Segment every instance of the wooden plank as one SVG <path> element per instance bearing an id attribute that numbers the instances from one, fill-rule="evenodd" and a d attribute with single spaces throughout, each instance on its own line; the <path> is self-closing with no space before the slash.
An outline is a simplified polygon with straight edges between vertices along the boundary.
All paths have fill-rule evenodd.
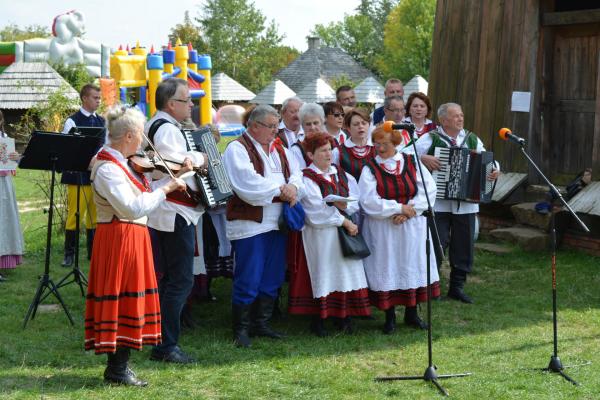
<path id="1" fill-rule="evenodd" d="M 585 187 L 576 195 L 569 202 L 569 204 L 574 211 L 577 212 L 600 216 L 600 182 L 592 182 Z"/>
<path id="2" fill-rule="evenodd" d="M 492 201 L 497 202 L 501 202 L 505 200 L 515 190 L 526 182 L 527 178 L 527 174 L 523 173 L 508 172 L 504 173 L 503 171 L 500 175 L 497 181 L 492 198 Z"/>
<path id="3" fill-rule="evenodd" d="M 594 122 L 594 130 L 592 144 L 592 161 L 591 163 L 593 171 L 597 174 L 600 174 L 600 54 L 597 55 L 597 60 L 596 97 L 595 117 Z"/>
<path id="4" fill-rule="evenodd" d="M 551 12 L 543 13 L 542 18 L 542 26 L 555 26 L 579 24 L 592 23 L 600 23 L 600 9 L 589 9 L 587 10 L 583 10 L 564 12 Z"/>
<path id="5" fill-rule="evenodd" d="M 593 113 L 596 112 L 596 100 L 572 100 L 560 99 L 557 104 L 558 111 L 563 112 L 589 113 Z"/>

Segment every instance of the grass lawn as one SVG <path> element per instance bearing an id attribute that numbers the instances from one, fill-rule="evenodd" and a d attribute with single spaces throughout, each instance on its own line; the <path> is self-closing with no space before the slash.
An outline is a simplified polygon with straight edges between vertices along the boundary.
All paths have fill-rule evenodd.
<path id="1" fill-rule="evenodd" d="M 196 305 L 194 311 L 199 327 L 182 335 L 182 347 L 200 360 L 196 366 L 186 367 L 158 364 L 149 360 L 149 350 L 132 355 L 132 366 L 139 376 L 150 381 L 150 386 L 143 389 L 105 386 L 101 379 L 106 359 L 83 351 L 83 323 L 84 301 L 74 284 L 59 290 L 75 319 L 75 326 L 70 326 L 63 311 L 41 310 L 23 331 L 22 322 L 35 291 L 43 267 L 46 231 L 46 204 L 32 183 L 41 172 L 19 171 L 16 182 L 27 248 L 26 263 L 8 274 L 9 281 L 0 285 L 0 398 L 13 399 L 303 399 L 379 399 L 386 398 L 431 399 L 440 396 L 433 385 L 419 381 L 374 383 L 375 376 L 395 374 L 421 375 L 427 365 L 426 333 L 409 329 L 400 324 L 395 334 L 386 337 L 380 331 L 384 315 L 375 311 L 376 320 L 356 320 L 356 335 L 335 335 L 321 340 L 308 332 L 308 319 L 288 316 L 273 325 L 289 335 L 283 342 L 255 338 L 252 349 L 244 350 L 232 347 L 230 324 L 230 280 L 218 279 L 213 283 L 217 302 Z M 477 254 L 474 273 L 467 284 L 468 291 L 476 300 L 475 306 L 443 301 L 433 303 L 434 332 L 433 337 L 434 362 L 441 373 L 473 372 L 470 377 L 440 381 L 455 399 L 600 399 L 600 289 L 599 259 L 576 252 L 558 253 L 559 355 L 565 365 L 591 361 L 591 365 L 566 371 L 582 385 L 576 388 L 558 376 L 532 370 L 547 365 L 552 351 L 551 295 L 549 257 L 546 253 L 525 253 L 516 248 L 511 254 L 500 256 L 482 252 Z M 56 283 L 67 271 L 60 267 L 63 237 L 59 233 L 53 237 L 51 276 Z M 443 288 L 447 282 L 447 271 L 443 269 Z M 51 296 L 44 304 L 56 302 Z M 87 271 L 89 264 L 85 261 L 82 268 Z M 85 254 L 83 239 L 81 251 Z"/>

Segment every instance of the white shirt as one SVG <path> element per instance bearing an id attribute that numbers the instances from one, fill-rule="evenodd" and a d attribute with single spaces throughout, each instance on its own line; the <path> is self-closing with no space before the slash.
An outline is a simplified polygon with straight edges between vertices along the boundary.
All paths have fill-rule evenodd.
<path id="1" fill-rule="evenodd" d="M 283 129 L 289 146 L 290 146 L 291 149 L 292 144 L 296 143 L 298 141 L 303 141 L 305 136 L 302 126 L 299 127 L 299 131 L 297 133 L 287 128 L 287 127 L 283 121 L 281 121 L 279 125 L 279 129 Z"/>
<path id="2" fill-rule="evenodd" d="M 264 166 L 264 177 L 255 171 L 246 148 L 238 141 L 231 142 L 227 147 L 223 156 L 223 163 L 230 179 L 233 189 L 239 198 L 250 205 L 263 207 L 263 219 L 261 223 L 247 220 L 238 220 L 226 221 L 226 233 L 229 240 L 243 239 L 274 230 L 278 230 L 278 220 L 281 213 L 281 203 L 272 203 L 273 198 L 281 195 L 280 187 L 286 184 L 279 155 L 275 149 L 267 155 L 262 147 L 251 135 L 247 134 L 259 154 Z M 301 172 L 294 158 L 288 149 L 284 148 L 290 169 L 289 183 L 296 186 L 298 199 L 303 196 L 303 186 Z"/>
<path id="3" fill-rule="evenodd" d="M 337 165 L 339 164 L 339 148 L 336 148 L 332 150 L 332 164 Z M 344 146 L 348 148 L 356 147 L 359 146 L 355 144 L 350 137 L 347 137 L 343 144 L 339 146 Z M 370 136 L 369 138 L 366 145 L 371 146 L 373 145 Z"/>
<path id="4" fill-rule="evenodd" d="M 439 212 L 448 212 L 454 214 L 462 214 L 477 213 L 479 210 L 479 204 L 466 202 L 462 201 L 438 199 L 435 204 L 434 211 Z M 416 146 L 419 157 L 427 153 L 433 142 L 432 138 L 429 132 L 419 138 L 416 142 Z M 465 141 L 467 135 L 464 129 L 462 129 L 455 139 L 458 147 L 467 147 L 467 143 Z M 483 151 L 486 151 L 483 143 L 478 137 L 476 151 L 479 153 Z M 444 131 L 442 127 L 438 125 L 437 131 L 443 136 L 450 138 Z M 404 152 L 410 153 L 414 153 L 412 146 L 410 146 L 403 149 Z M 499 163 L 496 161 L 496 169 L 500 169 Z"/>
<path id="5" fill-rule="evenodd" d="M 134 220 L 146 216 L 157 208 L 165 200 L 166 196 L 162 190 L 155 190 L 167 184 L 168 179 L 153 182 L 151 186 L 154 191 L 150 192 L 144 192 L 139 195 L 134 192 L 131 186 L 130 179 L 125 174 L 121 168 L 112 162 L 106 162 L 99 166 L 94 177 L 93 184 L 94 189 L 100 196 L 108 201 L 120 218 Z M 104 146 L 104 150 L 111 154 L 125 169 L 129 171 L 134 178 L 137 178 L 136 173 L 128 166 L 127 159 L 118 151 L 108 146 Z M 113 216 L 105 216 L 98 214 L 98 222 L 109 222 Z"/>
<path id="6" fill-rule="evenodd" d="M 181 126 L 170 114 L 159 110 L 146 124 L 144 130 L 147 135 L 152 124 L 158 119 L 165 119 L 171 123 L 162 124 L 155 134 L 153 140 L 154 147 L 161 154 L 163 158 L 177 162 L 182 162 L 186 157 L 190 159 L 194 165 L 202 165 L 204 162 L 204 156 L 200 153 L 196 151 L 187 151 L 186 141 L 180 130 Z M 176 215 L 179 214 L 186 220 L 187 224 L 197 224 L 200 217 L 204 210 L 203 206 L 199 205 L 195 208 L 168 201 L 162 202 L 155 211 L 149 215 L 148 226 L 161 231 L 168 232 L 173 232 L 175 224 Z M 199 189 L 193 177 L 185 179 L 186 184 L 195 192 Z M 164 175 L 157 173 L 157 177 L 162 178 Z"/>

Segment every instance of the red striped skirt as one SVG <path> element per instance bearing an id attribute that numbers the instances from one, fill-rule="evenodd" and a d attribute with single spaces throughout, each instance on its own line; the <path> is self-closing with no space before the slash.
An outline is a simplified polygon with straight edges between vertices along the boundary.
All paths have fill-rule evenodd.
<path id="1" fill-rule="evenodd" d="M 371 304 L 381 310 L 386 310 L 394 306 L 400 305 L 410 307 L 416 306 L 418 303 L 427 302 L 427 287 L 425 286 L 414 289 L 401 290 L 383 291 L 375 291 L 369 290 L 369 296 Z M 438 281 L 431 284 L 432 298 L 436 298 L 440 296 L 440 286 Z"/>
<path id="2" fill-rule="evenodd" d="M 323 319 L 330 317 L 344 318 L 348 316 L 366 316 L 371 314 L 368 289 L 360 289 L 347 292 L 334 292 L 324 297 L 318 298 L 313 297 L 312 287 L 306 259 L 303 247 L 301 231 L 288 234 L 288 267 L 289 277 L 288 314 L 305 315 L 318 315 Z"/>
<path id="3" fill-rule="evenodd" d="M 145 226 L 114 220 L 110 223 L 99 223 L 96 231 L 90 267 L 88 291 L 86 299 L 85 322 L 85 350 L 95 350 L 95 354 L 116 352 L 116 347 L 127 347 L 139 350 L 145 345 L 158 345 L 161 340 L 160 306 L 151 246 L 148 230 Z"/>

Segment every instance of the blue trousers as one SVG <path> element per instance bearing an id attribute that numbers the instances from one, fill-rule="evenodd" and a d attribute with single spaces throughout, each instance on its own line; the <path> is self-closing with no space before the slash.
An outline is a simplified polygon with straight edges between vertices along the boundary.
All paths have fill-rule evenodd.
<path id="1" fill-rule="evenodd" d="M 151 229 L 152 246 L 155 251 L 155 262 L 158 261 L 158 269 L 164 274 L 159 282 L 159 295 L 161 312 L 162 342 L 155 350 L 166 354 L 174 350 L 177 345 L 180 333 L 180 320 L 181 312 L 194 284 L 193 269 L 193 261 L 195 249 L 195 226 L 187 223 L 183 217 L 177 214 L 175 221 L 175 227 L 174 232 L 167 232 Z"/>
<path id="2" fill-rule="evenodd" d="M 232 300 L 233 304 L 242 305 L 252 304 L 258 296 L 276 298 L 285 276 L 287 236 L 275 230 L 251 237 L 232 241 L 235 258 L 235 263 Z"/>

